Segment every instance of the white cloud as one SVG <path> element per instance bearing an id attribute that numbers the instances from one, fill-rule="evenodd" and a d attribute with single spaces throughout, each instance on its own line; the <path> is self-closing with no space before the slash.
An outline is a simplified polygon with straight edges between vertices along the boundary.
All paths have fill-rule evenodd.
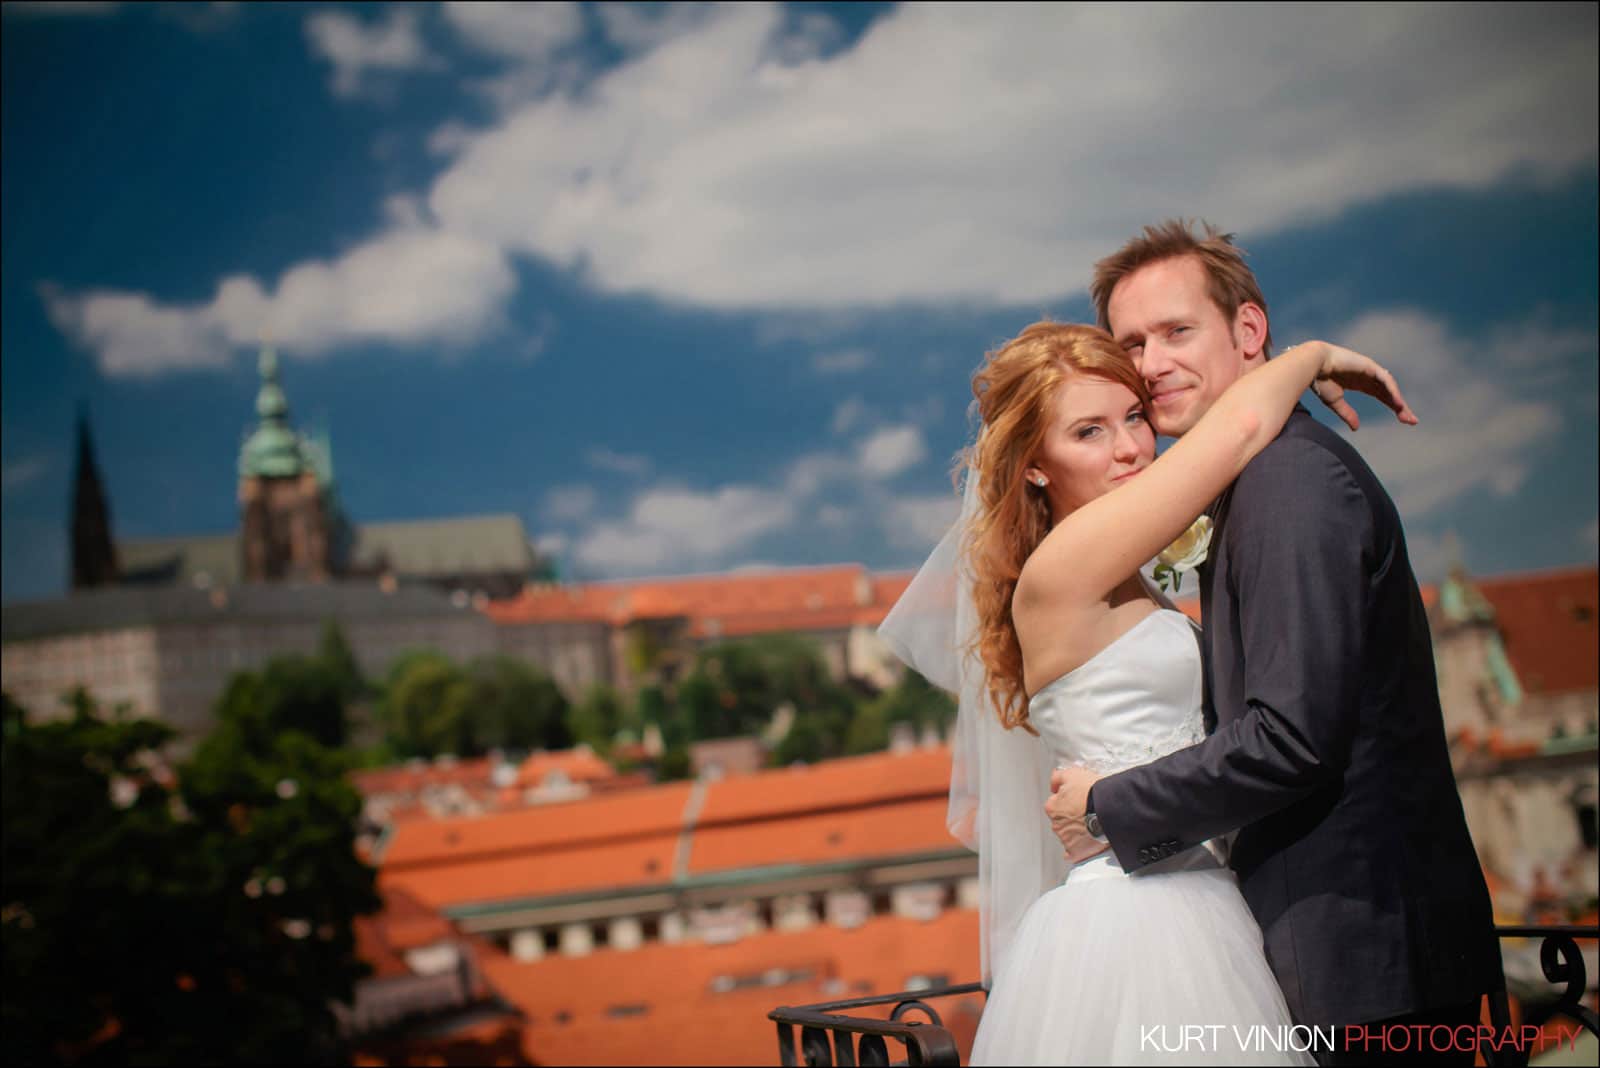
<path id="1" fill-rule="evenodd" d="M 306 18 L 304 28 L 313 51 L 333 65 L 332 90 L 337 96 L 350 97 L 362 90 L 364 74 L 374 70 L 392 72 L 420 69 L 436 65 L 437 61 L 429 54 L 418 31 L 418 12 L 410 7 L 390 7 L 383 20 L 368 22 L 343 12 L 326 10 L 315 12 Z"/>
<path id="2" fill-rule="evenodd" d="M 622 453 L 602 447 L 597 447 L 586 451 L 585 459 L 590 465 L 605 471 L 635 477 L 642 477 L 649 474 L 653 465 L 648 455 Z"/>
<path id="3" fill-rule="evenodd" d="M 659 571 L 698 563 L 723 564 L 729 554 L 792 521 L 795 515 L 794 501 L 787 495 L 749 486 L 732 485 L 704 492 L 678 488 L 652 489 L 636 498 L 626 518 L 600 524 L 588 531 L 577 545 L 577 557 L 583 565 L 612 573 Z"/>
<path id="4" fill-rule="evenodd" d="M 570 540 L 562 533 L 545 533 L 534 539 L 532 544 L 536 553 L 543 558 L 548 559 L 559 558 L 566 550 Z"/>
<path id="5" fill-rule="evenodd" d="M 864 423 L 870 417 L 870 410 L 860 396 L 850 396 L 837 405 L 830 423 L 830 430 L 836 435 L 846 434 Z"/>
<path id="6" fill-rule="evenodd" d="M 441 229 L 397 223 L 381 236 L 356 247 L 332 261 L 306 261 L 286 271 L 270 293 L 251 275 L 224 278 L 210 303 L 185 306 L 161 305 L 142 294 L 98 290 L 70 296 L 51 286 L 40 289 L 53 321 L 69 338 L 97 352 L 101 369 L 111 375 L 152 374 L 170 370 L 225 367 L 232 348 L 257 344 L 266 333 L 290 356 L 316 356 L 342 345 L 377 342 L 412 344 L 427 341 L 461 345 L 501 325 L 501 310 L 516 282 L 509 262 L 497 246 Z"/>
<path id="7" fill-rule="evenodd" d="M 1408 555 L 1413 572 L 1422 583 L 1436 583 L 1444 580 L 1452 568 L 1458 565 L 1465 565 L 1464 551 L 1460 537 L 1454 530 L 1448 530 L 1443 535 L 1437 536 L 1422 531 L 1406 531 L 1406 538 Z"/>
<path id="8" fill-rule="evenodd" d="M 1519 490 L 1541 448 L 1560 434 L 1563 419 L 1555 403 L 1532 395 L 1517 374 L 1490 376 L 1465 354 L 1479 350 L 1489 356 L 1482 365 L 1502 369 L 1515 355 L 1536 351 L 1552 357 L 1550 331 L 1536 323 L 1496 330 L 1487 344 L 1452 335 L 1441 322 L 1420 311 L 1405 309 L 1368 314 L 1337 335 L 1342 342 L 1383 362 L 1394 374 L 1421 421 L 1419 428 L 1401 427 L 1386 415 L 1369 417 L 1352 439 L 1385 484 L 1407 520 L 1420 517 L 1471 492 L 1487 492 L 1503 498 Z"/>
<path id="9" fill-rule="evenodd" d="M 960 512 L 960 499 L 951 492 L 936 495 L 906 496 L 892 500 L 882 511 L 882 529 L 892 545 L 901 548 L 929 550 L 943 537 Z"/>
<path id="10" fill-rule="evenodd" d="M 593 514 L 598 498 L 596 491 L 590 486 L 566 486 L 553 488 L 546 493 L 542 511 L 553 520 L 562 521 L 574 521 L 586 519 Z"/>
<path id="11" fill-rule="evenodd" d="M 542 61 L 581 36 L 583 28 L 582 12 L 576 3 L 560 2 L 462 2 L 456 1 L 443 4 L 443 11 L 447 21 L 468 43 L 485 52 L 526 61 Z"/>
<path id="12" fill-rule="evenodd" d="M 1597 158 L 1593 7 L 1524 7 L 1364 6 L 904 5 L 877 19 L 849 49 L 830 52 L 827 25 L 756 4 L 597 9 L 597 17 L 626 60 L 586 78 L 548 78 L 532 54 L 561 39 L 563 14 L 462 10 L 446 16 L 487 40 L 491 22 L 511 67 L 547 87 L 532 99 L 517 98 L 480 130 L 443 122 L 430 141 L 450 162 L 424 195 L 429 237 L 407 270 L 440 287 L 386 288 L 388 270 L 356 277 L 356 262 L 399 258 L 392 225 L 340 259 L 362 292 L 341 291 L 319 311 L 320 294 L 282 286 L 271 302 L 303 328 L 308 351 L 365 340 L 418 341 L 488 329 L 513 289 L 507 256 L 528 255 L 577 271 L 595 289 L 816 319 L 903 301 L 979 300 L 1037 305 L 1083 289 L 1092 262 L 1149 219 L 1196 210 L 1252 239 L 1388 195 L 1426 188 L 1481 188 L 1512 175 L 1558 177 Z M 226 308 L 165 305 L 144 294 L 122 293 L 126 306 L 64 319 L 99 324 L 84 336 L 108 365 L 145 368 L 215 364 L 203 351 Z M 374 25 L 331 11 L 307 19 L 314 45 L 335 64 L 335 85 L 357 86 L 368 72 L 429 65 L 411 8 L 396 8 Z M 153 349 L 152 338 L 182 342 L 185 357 Z M 384 322 L 345 326 L 372 307 Z M 311 262 L 289 270 L 318 276 L 331 267 Z M 1428 41 L 1428 63 L 1416 63 L 1416 41 Z M 468 260 L 432 270 L 434 257 Z M 235 295 L 252 311 L 249 286 Z"/>
<path id="13" fill-rule="evenodd" d="M 921 431 L 916 426 L 897 426 L 882 429 L 869 436 L 858 448 L 857 457 L 862 469 L 869 477 L 883 479 L 892 477 L 908 469 L 926 456 L 927 450 Z"/>
<path id="14" fill-rule="evenodd" d="M 811 368 L 819 374 L 830 375 L 855 373 L 865 369 L 871 362 L 872 356 L 868 350 L 861 348 L 850 348 L 819 353 L 812 357 Z"/>
<path id="15" fill-rule="evenodd" d="M 443 223 L 583 271 L 596 287 L 729 307 L 814 307 L 962 297 L 1032 303 L 1082 289 L 1092 261 L 1148 219 L 1194 207 L 1251 236 L 1333 213 L 1351 204 L 1418 187 L 1482 187 L 1519 168 L 1555 175 L 1596 157 L 1592 16 L 1582 9 L 1486 9 L 1467 19 L 1444 7 L 1300 7 L 990 6 L 906 5 L 877 20 L 853 47 L 826 58 L 784 63 L 780 11 L 730 4 L 575 93 L 533 100 L 473 139 L 433 188 L 430 202 Z M 1430 41 L 1428 64 L 1415 62 L 1415 41 Z"/>
<path id="16" fill-rule="evenodd" d="M 626 52 L 635 53 L 646 51 L 669 39 L 693 31 L 710 13 L 711 4 L 690 2 L 641 4 L 618 2 L 605 2 L 594 5 L 607 39 Z"/>
<path id="17" fill-rule="evenodd" d="M 32 456 L 6 463 L 0 471 L 0 491 L 7 493 L 20 489 L 33 483 L 50 469 L 50 460 L 44 456 Z"/>

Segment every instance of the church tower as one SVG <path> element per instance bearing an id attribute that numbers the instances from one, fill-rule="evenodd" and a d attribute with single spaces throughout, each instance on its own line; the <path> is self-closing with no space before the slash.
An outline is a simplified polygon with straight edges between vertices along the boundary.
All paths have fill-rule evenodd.
<path id="1" fill-rule="evenodd" d="M 261 380 L 256 406 L 259 423 L 246 439 L 240 452 L 239 477 L 241 575 L 246 582 L 298 581 L 325 582 L 330 574 L 330 518 L 310 448 L 289 426 L 287 400 L 278 380 L 278 360 L 272 347 L 265 346 L 258 361 Z"/>
<path id="2" fill-rule="evenodd" d="M 71 532 L 71 565 L 70 588 L 74 590 L 116 584 L 118 576 L 118 563 L 112 538 L 109 511 L 93 448 L 86 411 L 80 406 L 77 421 L 77 435 Z"/>

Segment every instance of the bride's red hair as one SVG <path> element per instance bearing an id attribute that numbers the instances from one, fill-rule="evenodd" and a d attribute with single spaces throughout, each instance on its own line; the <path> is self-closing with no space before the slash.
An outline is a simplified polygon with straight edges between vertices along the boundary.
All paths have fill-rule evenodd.
<path id="1" fill-rule="evenodd" d="M 1037 322 L 989 355 L 971 383 L 982 427 L 965 457 L 979 485 L 979 505 L 966 533 L 963 548 L 971 570 L 978 629 L 972 645 L 987 670 L 988 695 L 1003 725 L 1036 733 L 1029 722 L 1021 650 L 1011 613 L 1012 600 L 1023 565 L 1048 532 L 1053 521 L 1045 491 L 1025 481 L 1024 474 L 1043 442 L 1060 388 L 1076 373 L 1122 383 L 1148 407 L 1150 394 L 1130 359 L 1103 330 L 1086 325 Z"/>

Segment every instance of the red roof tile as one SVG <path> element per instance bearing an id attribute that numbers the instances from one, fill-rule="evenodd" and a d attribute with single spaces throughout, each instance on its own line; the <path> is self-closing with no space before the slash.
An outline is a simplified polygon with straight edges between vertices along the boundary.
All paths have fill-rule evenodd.
<path id="1" fill-rule="evenodd" d="M 1508 656 L 1525 690 L 1531 694 L 1552 694 L 1596 689 L 1600 680 L 1600 569 L 1585 567 L 1555 571 L 1472 580 L 1494 608 Z"/>
<path id="2" fill-rule="evenodd" d="M 951 770 L 951 750 L 943 745 L 901 753 L 884 752 L 830 760 L 807 766 L 765 770 L 756 774 L 728 777 L 710 785 L 697 822 L 703 825 L 734 820 L 766 819 L 824 809 L 876 804 L 892 800 L 946 796 Z"/>
<path id="3" fill-rule="evenodd" d="M 397 869 L 385 866 L 379 880 L 384 889 L 404 889 L 435 910 L 468 904 L 663 884 L 670 881 L 678 839 L 675 831 L 632 840 L 508 852 L 480 859 L 470 859 Z"/>
<path id="4" fill-rule="evenodd" d="M 765 1015 L 774 1008 L 861 995 L 861 985 L 874 994 L 903 990 L 911 977 L 944 975 L 951 984 L 978 978 L 977 913 L 951 908 L 930 922 L 880 916 L 851 931 L 822 925 L 800 932 L 763 932 L 726 945 L 649 943 L 629 953 L 605 949 L 585 957 L 549 957 L 536 962 L 519 962 L 502 953 L 483 955 L 482 964 L 492 986 L 527 1016 L 523 1049 L 533 1061 L 554 1064 L 763 1064 L 777 1061 L 776 1027 Z M 982 998 L 975 995 L 962 999 L 941 999 L 935 1004 L 967 1057 Z M 770 973 L 810 972 L 806 977 L 726 991 L 711 989 L 718 976 L 751 977 Z M 889 1007 L 862 1013 L 885 1018 Z M 899 1044 L 890 1042 L 890 1054 L 904 1056 Z"/>
<path id="5" fill-rule="evenodd" d="M 581 843 L 591 844 L 677 832 L 691 787 L 689 783 L 671 783 L 573 801 L 485 815 L 399 823 L 383 855 L 385 870 L 489 859 L 496 856 L 517 855 Z"/>
<path id="6" fill-rule="evenodd" d="M 877 802 L 865 808 L 699 828 L 693 835 L 690 865 L 691 874 L 784 864 L 815 864 L 962 848 L 946 829 L 947 800 L 942 797 L 916 800 Z"/>
<path id="7" fill-rule="evenodd" d="M 909 575 L 874 577 L 859 565 L 834 566 L 607 583 L 573 587 L 530 587 L 514 598 L 491 603 L 485 611 L 499 623 L 506 624 L 596 619 L 618 627 L 642 619 L 679 618 L 689 619 L 692 636 L 706 638 L 782 631 L 836 629 L 877 623 L 909 581 Z"/>

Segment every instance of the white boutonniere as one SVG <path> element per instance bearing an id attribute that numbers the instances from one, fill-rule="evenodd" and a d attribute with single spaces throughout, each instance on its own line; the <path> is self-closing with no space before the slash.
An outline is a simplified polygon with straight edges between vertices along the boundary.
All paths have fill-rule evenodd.
<path id="1" fill-rule="evenodd" d="M 1207 515 L 1201 515 L 1189 528 L 1157 556 L 1157 565 L 1154 570 L 1154 576 L 1159 588 L 1166 592 L 1177 592 L 1181 587 L 1183 574 L 1195 569 L 1207 558 L 1213 530 L 1212 519 Z"/>

